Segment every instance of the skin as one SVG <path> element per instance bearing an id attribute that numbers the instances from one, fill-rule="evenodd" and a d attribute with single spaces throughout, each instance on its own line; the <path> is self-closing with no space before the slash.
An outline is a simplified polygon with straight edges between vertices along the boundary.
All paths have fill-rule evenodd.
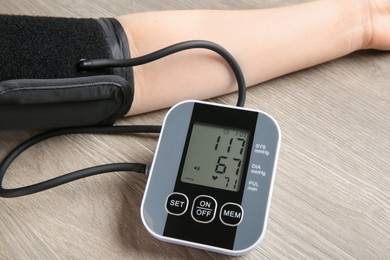
<path id="1" fill-rule="evenodd" d="M 241 66 L 248 86 L 252 86 L 270 79 L 341 57 L 358 50 L 369 49 L 390 50 L 390 0 L 319 0 L 290 6 L 267 9 L 228 11 L 212 10 L 170 11 L 133 14 L 117 17 L 124 28 L 130 43 L 132 56 L 137 57 L 178 42 L 197 39 L 213 41 L 221 45 L 231 52 Z M 152 63 L 134 68 L 135 86 L 135 99 L 128 115 L 134 115 L 169 107 L 180 101 L 188 99 L 205 99 L 236 91 L 236 83 L 228 65 L 215 53 L 205 50 L 192 50 L 182 52 Z"/>

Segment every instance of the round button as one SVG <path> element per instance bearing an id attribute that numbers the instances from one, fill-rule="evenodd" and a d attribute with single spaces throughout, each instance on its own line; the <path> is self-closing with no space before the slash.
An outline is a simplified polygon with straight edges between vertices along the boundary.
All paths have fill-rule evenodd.
<path id="1" fill-rule="evenodd" d="M 174 192 L 176 193 L 172 193 L 167 197 L 166 204 L 166 209 L 169 214 L 175 215 L 179 216 L 184 214 L 186 211 L 188 207 L 189 202 L 187 196 L 181 193 L 178 193 Z"/>
<path id="2" fill-rule="evenodd" d="M 230 226 L 236 226 L 240 224 L 243 218 L 244 212 L 243 208 L 238 204 L 234 203 L 226 203 L 221 207 L 220 214 L 220 219 L 223 224 Z"/>
<path id="3" fill-rule="evenodd" d="M 193 203 L 191 214 L 193 219 L 198 222 L 203 223 L 208 223 L 212 221 L 214 219 L 216 212 L 217 203 L 215 199 L 209 196 L 203 195 L 199 195 L 201 196 L 196 197 Z"/>

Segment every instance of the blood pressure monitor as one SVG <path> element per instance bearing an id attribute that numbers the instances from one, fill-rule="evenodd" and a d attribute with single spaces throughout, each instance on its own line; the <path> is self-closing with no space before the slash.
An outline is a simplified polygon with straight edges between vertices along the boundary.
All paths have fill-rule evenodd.
<path id="1" fill-rule="evenodd" d="M 152 165 L 141 208 L 142 221 L 149 232 L 157 238 L 166 241 L 232 255 L 241 255 L 254 248 L 264 237 L 280 142 L 280 130 L 274 119 L 263 112 L 196 101 L 185 101 L 173 107 L 166 116 Z"/>

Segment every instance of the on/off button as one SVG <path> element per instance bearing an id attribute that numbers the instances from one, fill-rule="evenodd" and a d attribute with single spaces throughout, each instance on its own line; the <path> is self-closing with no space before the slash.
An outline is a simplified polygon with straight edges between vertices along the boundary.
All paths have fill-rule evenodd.
<path id="1" fill-rule="evenodd" d="M 212 221 L 215 217 L 217 205 L 217 203 L 215 199 L 209 196 L 203 195 L 196 197 L 193 203 L 191 214 L 193 219 L 198 222 L 203 223 L 208 223 Z"/>
<path id="2" fill-rule="evenodd" d="M 181 193 L 178 193 L 176 192 L 171 194 L 167 197 L 166 204 L 166 209 L 168 213 L 174 215 L 178 216 L 183 215 L 186 211 L 188 207 L 188 203 L 189 204 L 187 196 Z"/>

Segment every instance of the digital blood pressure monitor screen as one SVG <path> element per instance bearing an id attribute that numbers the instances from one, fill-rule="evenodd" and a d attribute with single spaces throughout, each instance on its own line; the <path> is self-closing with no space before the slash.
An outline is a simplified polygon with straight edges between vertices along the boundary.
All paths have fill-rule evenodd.
<path id="1" fill-rule="evenodd" d="M 280 139 L 279 129 L 274 119 L 264 112 L 197 101 L 185 101 L 173 107 L 166 116 L 152 165 L 141 208 L 141 214 L 143 222 L 150 233 L 161 240 L 233 255 L 240 255 L 250 250 L 262 239 L 265 229 Z"/>
<path id="2" fill-rule="evenodd" d="M 243 172 L 243 167 L 247 152 L 248 142 L 250 134 L 248 130 L 219 125 L 196 122 L 193 126 L 189 142 L 182 172 L 181 181 L 183 182 L 236 192 L 239 191 Z"/>

